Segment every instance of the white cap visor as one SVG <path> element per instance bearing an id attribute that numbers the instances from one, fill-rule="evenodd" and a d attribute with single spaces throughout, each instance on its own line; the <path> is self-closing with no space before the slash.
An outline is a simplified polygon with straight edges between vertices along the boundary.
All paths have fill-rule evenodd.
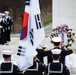
<path id="1" fill-rule="evenodd" d="M 2 54 L 7 55 L 12 55 L 13 51 L 8 50 L 4 50 L 3 49 Z"/>
<path id="2" fill-rule="evenodd" d="M 59 37 L 55 37 L 51 40 L 54 42 L 61 42 L 61 38 Z"/>

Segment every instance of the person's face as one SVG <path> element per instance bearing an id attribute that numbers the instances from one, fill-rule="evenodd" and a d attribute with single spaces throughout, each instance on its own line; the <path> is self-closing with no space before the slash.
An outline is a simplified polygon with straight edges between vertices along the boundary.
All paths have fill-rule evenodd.
<path id="1" fill-rule="evenodd" d="M 9 16 L 9 13 L 4 14 L 7 16 Z"/>
<path id="2" fill-rule="evenodd" d="M 2 18 L 2 15 L 0 15 L 0 18 Z"/>

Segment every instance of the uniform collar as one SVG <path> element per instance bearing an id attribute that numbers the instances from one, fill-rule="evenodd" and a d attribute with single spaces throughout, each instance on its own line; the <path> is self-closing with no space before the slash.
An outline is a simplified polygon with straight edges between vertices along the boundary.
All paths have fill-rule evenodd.
<path id="1" fill-rule="evenodd" d="M 55 61 L 54 59 L 53 62 L 54 63 L 58 63 L 59 61 L 60 60 Z"/>
<path id="2" fill-rule="evenodd" d="M 2 63 L 10 63 L 12 61 L 5 61 Z"/>
<path id="3" fill-rule="evenodd" d="M 8 16 L 6 16 L 6 19 L 10 17 Z"/>
<path id="4" fill-rule="evenodd" d="M 0 18 L 0 23 L 2 20 L 2 18 Z"/>

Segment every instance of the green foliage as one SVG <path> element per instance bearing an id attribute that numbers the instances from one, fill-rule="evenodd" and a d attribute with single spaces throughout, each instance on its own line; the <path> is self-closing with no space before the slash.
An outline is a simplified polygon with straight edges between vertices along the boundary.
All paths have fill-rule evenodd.
<path id="1" fill-rule="evenodd" d="M 18 18 L 21 18 L 21 21 L 20 21 L 22 24 L 23 17 L 25 6 L 25 4 L 26 0 L 1 0 L 0 3 L 0 12 L 4 13 L 2 12 L 7 11 L 11 12 L 10 13 L 11 18 L 12 17 L 14 22 L 18 20 Z M 47 15 L 49 11 L 51 15 L 52 1 L 53 0 L 39 0 L 40 4 L 41 12 L 44 12 L 46 14 L 43 16 L 47 16 Z M 50 23 L 51 23 L 52 19 L 51 18 L 48 20 L 43 22 L 45 27 L 47 25 Z M 18 24 L 13 23 L 13 24 L 12 28 L 14 29 L 12 29 L 14 33 L 15 31 L 15 26 Z M 49 8 L 49 9 L 48 10 L 48 8 Z M 50 17 L 51 17 L 51 16 L 50 15 Z M 46 19 L 47 19 L 47 18 L 46 17 Z M 17 21 L 17 23 L 18 23 L 18 22 Z"/>
<path id="2" fill-rule="evenodd" d="M 44 21 L 44 26 L 46 26 L 52 22 L 52 17 L 51 19 Z"/>

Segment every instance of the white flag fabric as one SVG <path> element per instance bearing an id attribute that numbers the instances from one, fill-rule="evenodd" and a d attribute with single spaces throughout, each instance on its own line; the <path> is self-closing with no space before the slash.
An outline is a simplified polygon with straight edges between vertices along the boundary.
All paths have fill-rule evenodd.
<path id="1" fill-rule="evenodd" d="M 33 65 L 33 57 L 36 56 L 37 52 L 36 53 L 36 49 L 43 40 L 45 37 L 44 29 L 41 17 L 40 9 L 39 4 L 39 0 L 26 0 L 26 4 L 25 8 L 24 17 L 23 24 L 20 37 L 19 48 L 17 54 L 17 59 L 16 59 L 18 67 L 19 67 L 20 71 L 24 71 L 29 67 Z"/>

